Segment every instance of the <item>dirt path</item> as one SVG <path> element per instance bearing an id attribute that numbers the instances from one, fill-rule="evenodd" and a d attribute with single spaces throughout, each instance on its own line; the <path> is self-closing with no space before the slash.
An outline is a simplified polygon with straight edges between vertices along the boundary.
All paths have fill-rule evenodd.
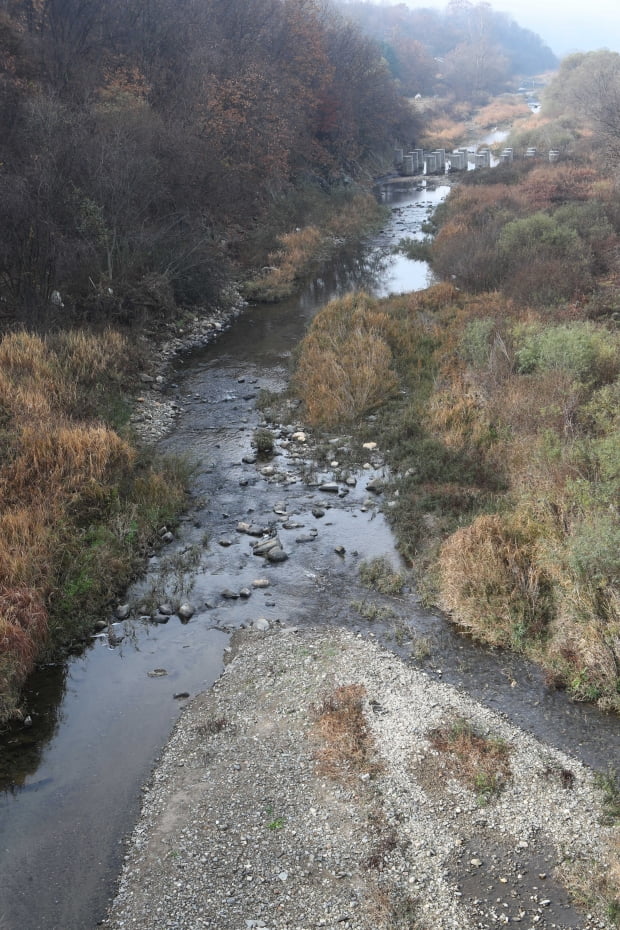
<path id="1" fill-rule="evenodd" d="M 263 634 L 247 632 L 236 638 L 231 661 L 215 687 L 188 704 L 155 773 L 130 845 L 118 894 L 105 927 L 178 930 L 297 930 L 324 927 L 354 930 L 489 928 L 515 923 L 527 928 L 612 929 L 605 915 L 604 880 L 613 875 L 613 828 L 601 825 L 601 795 L 584 765 L 544 745 L 452 687 L 434 682 L 390 653 L 350 632 L 293 629 Z M 489 750 L 502 760 L 494 771 L 478 753 Z M 574 903 L 586 889 L 589 899 L 587 910 Z M 450 739 L 474 738 L 465 746 Z M 439 731 L 449 742 L 440 748 Z"/>

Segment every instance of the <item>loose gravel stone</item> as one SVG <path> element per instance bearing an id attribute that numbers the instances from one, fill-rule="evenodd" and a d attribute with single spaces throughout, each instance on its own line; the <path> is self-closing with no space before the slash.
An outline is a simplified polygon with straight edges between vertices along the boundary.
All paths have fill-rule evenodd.
<path id="1" fill-rule="evenodd" d="M 343 631 L 305 630 L 288 637 L 274 629 L 264 633 L 249 631 L 235 637 L 229 665 L 213 688 L 188 703 L 146 791 L 141 816 L 131 839 L 118 892 L 105 925 L 110 930 L 151 930 L 155 927 L 189 930 L 242 930 L 246 927 L 280 930 L 346 927 L 353 930 L 485 930 L 508 924 L 547 930 L 613 930 L 603 912 L 579 912 L 567 893 L 575 874 L 592 883 L 609 868 L 611 828 L 600 823 L 600 800 L 590 772 L 580 762 L 538 741 L 456 689 L 433 680 L 367 640 Z M 505 741 L 510 748 L 510 776 L 504 790 L 482 807 L 474 791 L 452 777 L 428 738 L 431 729 L 457 716 L 466 718 L 476 730 Z M 315 725 L 318 708 L 326 707 L 340 685 L 360 685 L 365 726 L 375 743 L 374 766 L 347 770 L 335 781 L 317 763 L 322 743 Z M 570 789 L 553 773 L 572 772 Z"/>

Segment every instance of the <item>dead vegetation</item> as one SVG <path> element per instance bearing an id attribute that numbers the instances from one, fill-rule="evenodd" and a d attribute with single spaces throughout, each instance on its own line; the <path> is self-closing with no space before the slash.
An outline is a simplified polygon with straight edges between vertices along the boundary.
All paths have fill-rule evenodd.
<path id="1" fill-rule="evenodd" d="M 447 773 L 460 781 L 476 794 L 479 803 L 487 803 L 499 793 L 510 777 L 511 773 L 509 761 L 511 752 L 510 746 L 502 739 L 482 735 L 476 731 L 470 722 L 464 718 L 459 717 L 440 726 L 429 733 L 429 740 L 434 749 L 442 755 L 442 765 Z"/>
<path id="2" fill-rule="evenodd" d="M 83 637 L 114 594 L 127 584 L 159 526 L 180 508 L 185 496 L 181 469 L 162 469 L 142 463 L 126 429 L 121 436 L 120 422 L 110 423 L 124 406 L 122 376 L 130 351 L 123 337 L 111 331 L 96 334 L 74 331 L 44 338 L 25 332 L 10 333 L 0 340 L 0 494 L 4 505 L 0 518 L 0 722 L 14 712 L 20 686 L 39 658 L 48 652 Z"/>
<path id="3" fill-rule="evenodd" d="M 377 754 L 373 738 L 365 719 L 364 709 L 365 689 L 360 685 L 350 684 L 337 687 L 325 697 L 314 712 L 313 735 L 318 745 L 315 751 L 318 772 L 338 781 L 349 782 L 363 775 L 373 777 L 383 772 L 383 765 Z"/>

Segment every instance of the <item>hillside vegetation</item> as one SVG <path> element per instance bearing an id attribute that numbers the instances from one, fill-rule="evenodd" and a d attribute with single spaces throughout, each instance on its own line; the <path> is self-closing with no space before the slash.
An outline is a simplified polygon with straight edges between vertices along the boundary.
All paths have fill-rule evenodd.
<path id="1" fill-rule="evenodd" d="M 393 470 L 395 507 L 390 510 L 404 555 L 418 567 L 424 594 L 446 610 L 462 630 L 493 645 L 526 653 L 544 664 L 550 684 L 568 688 L 575 698 L 596 701 L 604 708 L 620 711 L 620 329 L 619 266 L 620 198 L 615 175 L 599 153 L 619 140 L 610 129 L 567 108 L 560 118 L 553 111 L 519 130 L 519 139 L 543 145 L 561 130 L 565 139 L 560 163 L 532 159 L 469 175 L 436 214 L 437 234 L 430 248 L 433 269 L 449 281 L 420 292 L 378 301 L 362 293 L 330 304 L 315 320 L 302 346 L 295 382 L 311 422 L 328 426 L 348 423 L 366 438 L 380 439 Z M 550 85 L 548 98 L 557 100 L 558 84 Z M 597 68 L 602 61 L 594 54 L 589 63 Z"/>
<path id="2" fill-rule="evenodd" d="M 0 213 L 3 233 L 0 243 L 0 293 L 4 314 L 32 325 L 73 318 L 140 323 L 173 312 L 175 305 L 205 304 L 222 290 L 247 238 L 246 257 L 263 259 L 278 234 L 306 224 L 313 200 L 365 173 L 397 136 L 413 143 L 416 119 L 399 94 L 376 45 L 348 21 L 313 0 L 204 0 L 199 4 L 189 0 L 44 0 L 40 3 L 12 0 L 0 9 Z M 272 227 L 271 242 L 265 242 L 264 226 Z"/>

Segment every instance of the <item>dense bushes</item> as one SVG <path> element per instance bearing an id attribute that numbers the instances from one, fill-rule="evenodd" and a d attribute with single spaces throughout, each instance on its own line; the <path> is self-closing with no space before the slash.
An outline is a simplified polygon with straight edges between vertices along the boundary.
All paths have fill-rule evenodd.
<path id="1" fill-rule="evenodd" d="M 436 255 L 454 257 L 459 280 L 480 292 L 493 273 L 499 291 L 473 293 L 443 284 L 421 292 L 377 302 L 361 294 L 332 304 L 318 316 L 301 348 L 296 384 L 313 421 L 333 425 L 344 420 L 369 430 L 363 415 L 382 404 L 371 428 L 391 463 L 398 493 L 389 512 L 404 552 L 424 575 L 423 590 L 471 635 L 495 645 L 525 652 L 544 663 L 550 683 L 568 687 L 578 699 L 596 700 L 605 708 L 620 710 L 619 502 L 620 496 L 620 334 L 610 312 L 587 315 L 591 304 L 572 289 L 577 271 L 596 288 L 598 267 L 591 258 L 598 249 L 608 271 L 615 266 L 614 197 L 604 185 L 605 200 L 587 198 L 583 190 L 595 182 L 590 173 L 565 171 L 547 191 L 559 190 L 573 176 L 577 198 L 545 211 L 539 208 L 545 174 L 538 171 L 529 184 L 458 188 L 440 215 L 440 231 L 432 248 Z M 346 403 L 337 402 L 339 386 L 354 382 L 372 361 L 374 340 L 382 344 L 381 364 L 365 374 L 390 390 L 389 398 L 350 393 Z M 505 260 L 516 253 L 535 267 L 520 291 L 515 284 L 520 269 Z M 492 258 L 492 271 L 476 264 L 486 254 Z M 613 306 L 614 286 L 607 284 L 608 306 Z M 326 398 L 320 403 L 321 384 L 327 385 Z M 557 281 L 548 272 L 557 265 Z"/>

